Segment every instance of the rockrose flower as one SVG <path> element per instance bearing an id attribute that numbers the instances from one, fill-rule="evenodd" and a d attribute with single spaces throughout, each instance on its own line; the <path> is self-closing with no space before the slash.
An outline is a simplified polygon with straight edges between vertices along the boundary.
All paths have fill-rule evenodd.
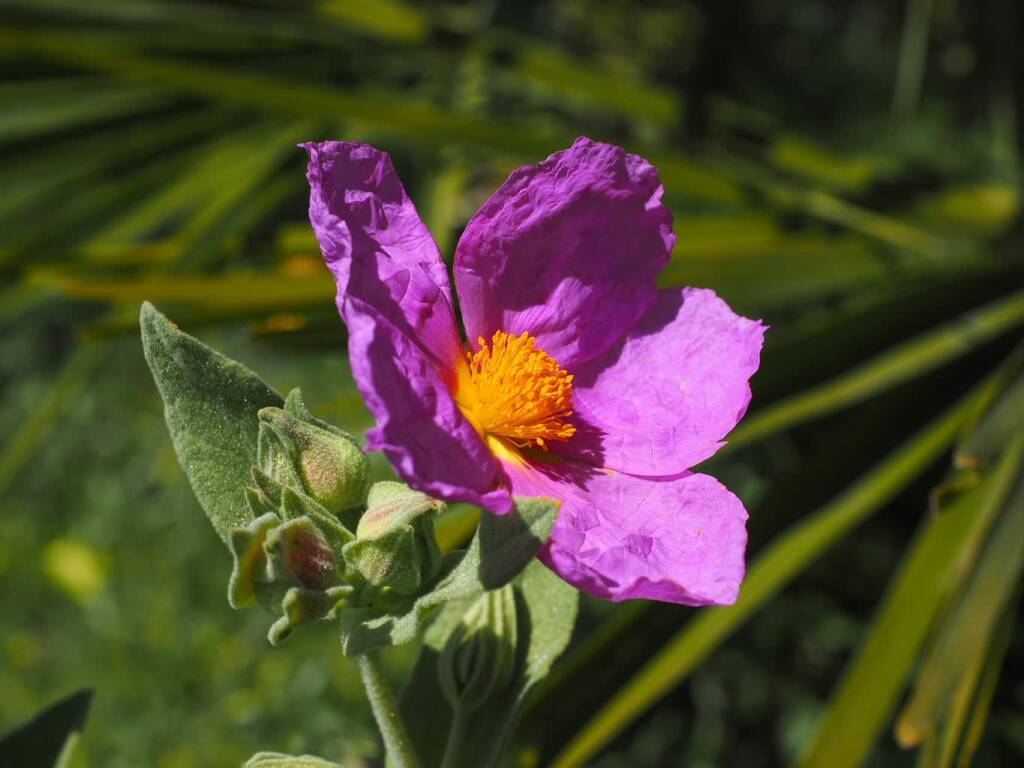
<path id="1" fill-rule="evenodd" d="M 497 515 L 511 511 L 514 495 L 553 497 L 561 502 L 557 522 L 539 557 L 565 580 L 590 594 L 612 600 L 647 598 L 693 605 L 733 603 L 745 571 L 746 513 L 742 502 L 714 478 L 689 470 L 715 453 L 745 411 L 751 396 L 748 380 L 758 367 L 765 326 L 737 315 L 711 291 L 686 288 L 657 289 L 656 276 L 668 262 L 675 238 L 657 172 L 648 162 L 617 147 L 581 138 L 570 148 L 514 172 L 467 225 L 453 257 L 456 300 L 439 249 L 404 190 L 387 155 L 366 144 L 339 142 L 309 143 L 310 218 L 328 267 L 337 279 L 337 304 L 349 332 L 349 354 L 354 377 L 378 425 L 368 434 L 369 449 L 383 451 L 408 485 L 440 498 L 476 504 Z"/>

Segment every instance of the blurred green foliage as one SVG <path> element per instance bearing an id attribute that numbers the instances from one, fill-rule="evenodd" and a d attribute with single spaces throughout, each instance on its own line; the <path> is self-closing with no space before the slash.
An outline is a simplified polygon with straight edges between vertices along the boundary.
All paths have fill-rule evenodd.
<path id="1" fill-rule="evenodd" d="M 1023 60 L 1015 42 L 1024 14 L 1013 1 L 650 0 L 462 0 L 8 0 L 0 13 L 0 389 L 0 586 L 0 731 L 80 687 L 96 688 L 92 712 L 72 765 L 177 767 L 239 764 L 257 750 L 319 754 L 352 766 L 378 760 L 376 739 L 355 668 L 339 654 L 337 633 L 321 625 L 272 650 L 266 645 L 264 616 L 228 610 L 224 592 L 230 565 L 176 463 L 136 334 L 138 304 L 150 299 L 192 333 L 261 373 L 280 392 L 300 385 L 314 413 L 358 434 L 370 425 L 344 360 L 344 335 L 308 224 L 300 140 L 337 137 L 371 141 L 391 153 L 413 199 L 448 256 L 466 220 L 515 165 L 538 160 L 584 133 L 647 155 L 661 170 L 680 241 L 663 283 L 713 287 L 739 311 L 772 324 L 751 416 L 713 467 L 751 508 L 751 586 L 738 607 L 719 612 L 585 600 L 571 650 L 531 704 L 511 759 L 525 765 L 567 764 L 581 743 L 594 766 L 640 766 L 913 764 L 919 756 L 896 745 L 933 724 L 920 755 L 925 765 L 1010 765 L 1024 761 L 1024 650 L 1017 618 L 1020 455 L 1024 410 L 1006 364 L 1024 324 L 1019 158 Z M 975 457 L 973 435 L 986 423 L 1004 425 L 982 462 L 947 473 L 949 447 Z M 385 658 L 396 683 L 407 679 L 416 656 L 412 647 Z M 390 476 L 378 455 L 374 475 Z"/>

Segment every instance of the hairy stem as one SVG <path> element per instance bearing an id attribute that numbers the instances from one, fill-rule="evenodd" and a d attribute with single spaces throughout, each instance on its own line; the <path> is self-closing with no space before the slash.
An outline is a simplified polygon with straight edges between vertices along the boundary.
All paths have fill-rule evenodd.
<path id="1" fill-rule="evenodd" d="M 401 718 L 395 697 L 383 674 L 378 654 L 372 651 L 355 656 L 369 701 L 384 743 L 389 763 L 394 768 L 416 768 L 418 762 L 404 723 Z"/>

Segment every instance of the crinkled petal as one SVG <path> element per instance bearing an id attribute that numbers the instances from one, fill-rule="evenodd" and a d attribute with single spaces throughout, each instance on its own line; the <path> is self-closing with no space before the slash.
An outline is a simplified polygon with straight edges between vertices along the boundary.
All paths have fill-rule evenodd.
<path id="1" fill-rule="evenodd" d="M 747 514 L 741 501 L 713 477 L 692 473 L 670 479 L 642 478 L 565 461 L 540 468 L 536 465 L 506 466 L 514 494 L 557 498 L 563 502 L 553 532 L 539 555 L 545 564 L 570 583 L 593 596 L 614 601 L 642 598 L 696 606 L 733 604 L 745 574 L 746 522 Z"/>
<path id="2" fill-rule="evenodd" d="M 513 507 L 507 488 L 499 487 L 500 471 L 496 460 L 458 408 L 439 372 L 417 344 L 391 323 L 358 300 L 350 298 L 345 304 L 344 318 L 349 331 L 349 356 L 354 378 L 367 405 L 378 425 L 368 433 L 368 449 L 383 451 L 400 477 L 413 488 L 443 499 L 475 504 L 502 515 Z"/>
<path id="3" fill-rule="evenodd" d="M 679 474 L 713 455 L 747 410 L 751 397 L 749 378 L 757 371 L 766 327 L 761 323 L 736 315 L 713 291 L 689 288 L 660 290 L 656 304 L 622 341 L 603 356 L 574 369 L 574 409 L 578 432 L 568 443 L 552 445 L 555 452 L 594 464 L 637 475 L 664 476 Z"/>
<path id="4" fill-rule="evenodd" d="M 309 154 L 307 176 L 311 190 L 309 216 L 326 262 L 337 282 L 339 311 L 348 297 L 360 300 L 411 339 L 443 369 L 462 353 L 447 271 L 436 244 L 404 190 L 388 155 L 367 144 L 330 141 L 302 145 Z"/>
<path id="5" fill-rule="evenodd" d="M 465 327 L 471 346 L 481 337 L 489 340 L 497 329 L 516 334 L 526 331 L 537 338 L 538 346 L 567 368 L 608 351 L 655 303 L 655 276 L 667 264 L 674 241 L 670 213 L 661 201 L 663 189 L 655 169 L 645 160 L 618 147 L 581 138 L 571 148 L 554 154 L 542 163 L 517 169 L 471 220 L 458 243 L 455 260 L 455 278 Z"/>

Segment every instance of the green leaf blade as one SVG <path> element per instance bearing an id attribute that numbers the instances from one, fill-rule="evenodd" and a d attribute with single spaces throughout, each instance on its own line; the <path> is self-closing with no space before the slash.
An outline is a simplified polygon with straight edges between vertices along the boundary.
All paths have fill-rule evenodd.
<path id="1" fill-rule="evenodd" d="M 934 733 L 959 682 L 970 668 L 972 660 L 990 646 L 1001 616 L 1015 594 L 1024 566 L 1024 475 L 1019 474 L 1024 462 L 1024 433 L 1009 446 L 991 480 L 993 488 L 989 505 L 1002 508 L 968 583 L 941 628 L 920 673 L 918 684 L 897 725 L 897 737 L 903 745 L 916 745 Z"/>
<path id="2" fill-rule="evenodd" d="M 837 689 L 821 724 L 800 764 L 804 768 L 819 766 L 855 766 L 861 764 L 891 715 L 924 642 L 928 628 L 938 613 L 965 548 L 985 522 L 977 512 L 977 499 L 989 489 L 979 488 L 930 521 L 915 542 L 876 616 L 872 628 Z"/>
<path id="3" fill-rule="evenodd" d="M 37 766 L 41 768 L 58 768 L 66 763 L 78 735 L 82 729 L 92 701 L 93 690 L 87 689 L 76 692 L 44 710 L 26 723 L 4 735 L 0 742 L 0 764 L 7 766 Z"/>
<path id="4" fill-rule="evenodd" d="M 180 462 L 200 503 L 221 539 L 227 544 L 229 529 L 246 526 L 253 519 L 242 490 L 250 483 L 250 471 L 257 457 L 258 423 L 257 412 L 264 407 L 282 407 L 284 400 L 250 370 L 216 352 L 178 329 L 148 302 L 142 305 L 140 320 L 145 355 L 165 405 L 165 417 Z"/>
<path id="5" fill-rule="evenodd" d="M 243 768 L 342 768 L 339 764 L 310 755 L 293 756 L 275 752 L 261 752 L 252 756 L 245 764 Z"/>
<path id="6" fill-rule="evenodd" d="M 706 609 L 678 633 L 609 701 L 574 736 L 552 764 L 560 768 L 584 764 L 621 731 L 677 685 L 702 661 L 831 545 L 890 500 L 950 446 L 965 417 L 980 395 L 975 390 L 911 439 L 844 493 L 772 543 L 750 569 L 738 600 L 734 605 Z"/>
<path id="7" fill-rule="evenodd" d="M 530 694 L 569 644 L 575 624 L 580 593 L 535 559 L 512 583 L 516 602 L 518 643 L 515 671 L 509 685 L 471 714 L 472 722 L 488 723 L 486 728 L 455 728 L 452 709 L 447 704 L 438 705 L 444 698 L 438 676 L 441 655 L 460 618 L 472 601 L 449 603 L 430 626 L 411 678 L 402 696 L 402 709 L 414 744 L 424 764 L 440 764 L 448 746 L 445 737 L 457 740 L 457 760 L 452 765 L 485 767 L 498 765 Z"/>

